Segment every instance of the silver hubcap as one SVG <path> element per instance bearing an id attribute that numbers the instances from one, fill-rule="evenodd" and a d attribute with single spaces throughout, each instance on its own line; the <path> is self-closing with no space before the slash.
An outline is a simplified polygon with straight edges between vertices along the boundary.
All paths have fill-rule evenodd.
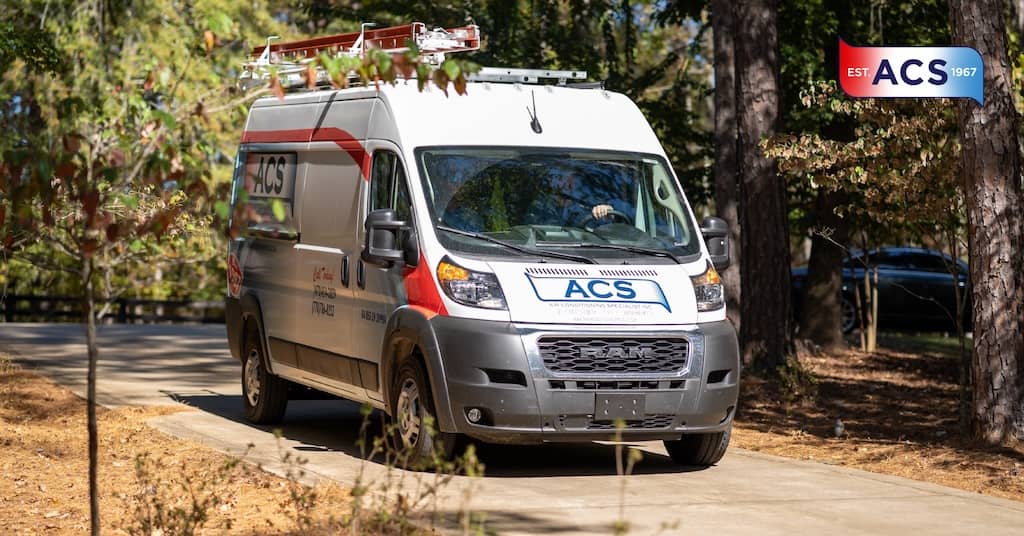
<path id="1" fill-rule="evenodd" d="M 856 316 L 855 309 L 852 303 L 845 299 L 843 299 L 841 303 L 842 329 L 844 333 L 851 331 L 855 326 Z"/>
<path id="2" fill-rule="evenodd" d="M 420 410 L 420 396 L 418 388 L 413 378 L 406 378 L 403 383 L 400 390 L 396 412 L 398 424 L 399 433 L 405 446 L 409 447 L 416 444 L 421 429 Z"/>
<path id="3" fill-rule="evenodd" d="M 259 368 L 260 364 L 258 351 L 254 348 L 250 352 L 246 361 L 244 369 L 244 382 L 247 400 L 250 406 L 255 407 L 259 401 L 260 389 Z"/>

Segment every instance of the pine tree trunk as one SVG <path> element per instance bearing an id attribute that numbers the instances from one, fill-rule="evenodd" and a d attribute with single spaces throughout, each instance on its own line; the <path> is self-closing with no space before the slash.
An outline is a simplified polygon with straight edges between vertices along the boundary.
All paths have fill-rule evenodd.
<path id="1" fill-rule="evenodd" d="M 763 371 L 771 372 L 785 363 L 792 352 L 791 333 L 790 258 L 785 186 L 773 160 L 765 157 L 759 145 L 760 141 L 776 132 L 779 116 L 779 68 L 776 24 L 777 12 L 776 3 L 771 0 L 752 0 L 736 4 L 736 58 L 740 177 L 739 218 L 741 226 L 741 278 L 744 290 L 741 305 L 742 327 L 740 340 L 743 362 Z"/>
<path id="2" fill-rule="evenodd" d="M 89 461 L 90 532 L 94 536 L 100 534 L 100 515 L 98 497 L 97 469 L 98 465 L 98 434 L 96 412 L 96 374 L 98 351 L 94 310 L 95 306 L 95 291 L 93 283 L 93 262 L 91 257 L 84 256 L 82 274 L 84 286 L 83 312 L 86 329 L 86 338 L 88 362 L 87 383 L 87 417 Z"/>
<path id="3" fill-rule="evenodd" d="M 728 223 L 731 243 L 730 253 L 732 269 L 723 271 L 722 276 L 727 302 L 727 315 L 737 330 L 741 328 L 740 319 L 741 285 L 740 273 L 741 259 L 741 230 L 738 213 L 738 178 L 736 110 L 735 52 L 733 38 L 735 30 L 735 9 L 732 0 L 712 0 L 711 4 L 714 47 L 715 119 L 714 143 L 715 147 L 715 200 L 718 216 Z"/>
<path id="4" fill-rule="evenodd" d="M 848 243 L 847 221 L 834 213 L 834 207 L 846 202 L 846 195 L 840 192 L 827 192 L 823 190 L 817 193 L 815 212 L 815 223 L 821 233 L 831 229 L 831 236 L 826 238 L 817 233 L 813 236 L 807 275 L 806 291 L 801 309 L 800 328 L 800 338 L 809 340 L 825 349 L 834 350 L 845 346 L 842 329 L 842 262 L 846 252 L 839 246 Z"/>
<path id="5" fill-rule="evenodd" d="M 1024 240 L 1022 226 L 1021 167 L 1018 138 L 1018 117 L 1014 107 L 1012 81 L 1001 0 L 949 0 L 953 44 L 971 46 L 982 55 L 984 70 L 984 107 L 966 99 L 959 101 L 959 117 L 962 146 L 962 171 L 968 219 L 968 238 L 973 304 L 974 348 L 972 358 L 973 381 L 972 430 L 975 438 L 993 444 L 1006 442 L 1014 438 L 1024 439 L 1024 286 Z"/>

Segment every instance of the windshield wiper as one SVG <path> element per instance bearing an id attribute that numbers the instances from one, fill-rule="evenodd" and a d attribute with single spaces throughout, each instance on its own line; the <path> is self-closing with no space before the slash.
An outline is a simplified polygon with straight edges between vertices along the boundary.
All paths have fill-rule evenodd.
<path id="1" fill-rule="evenodd" d="M 539 250 L 515 245 L 480 233 L 462 230 L 442 225 L 435 225 L 436 229 L 454 234 L 475 238 L 484 241 L 496 244 L 514 251 L 530 255 L 568 260 L 576 262 L 592 264 L 599 264 L 596 260 L 583 256 Z"/>
<path id="2" fill-rule="evenodd" d="M 657 249 L 634 246 L 585 242 L 578 243 L 556 244 L 546 244 L 538 245 L 538 247 L 556 247 L 608 249 L 624 251 L 643 254 L 653 256 L 669 258 L 677 264 L 681 264 L 681 261 L 674 255 L 667 251 Z"/>

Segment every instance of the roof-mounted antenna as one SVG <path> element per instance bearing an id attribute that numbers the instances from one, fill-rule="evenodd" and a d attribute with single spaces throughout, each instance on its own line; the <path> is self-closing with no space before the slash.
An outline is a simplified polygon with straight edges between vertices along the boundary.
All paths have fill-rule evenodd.
<path id="1" fill-rule="evenodd" d="M 532 130 L 536 133 L 540 134 L 543 130 L 541 125 L 537 116 L 535 97 L 534 91 L 531 90 L 532 109 L 529 107 L 526 108 L 531 119 L 530 125 Z"/>

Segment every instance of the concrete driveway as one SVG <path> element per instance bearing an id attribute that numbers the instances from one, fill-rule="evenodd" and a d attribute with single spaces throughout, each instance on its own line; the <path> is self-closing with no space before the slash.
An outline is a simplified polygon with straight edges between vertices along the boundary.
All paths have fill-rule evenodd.
<path id="1" fill-rule="evenodd" d="M 659 443 L 635 444 L 645 454 L 634 475 L 623 478 L 616 474 L 614 445 L 596 444 L 480 448 L 487 476 L 479 479 L 458 478 L 449 487 L 438 508 L 452 513 L 465 506 L 486 515 L 488 529 L 503 534 L 608 534 L 622 507 L 634 534 L 909 534 L 1024 534 L 1024 503 L 986 497 L 936 485 L 822 464 L 791 460 L 732 449 L 718 466 L 702 470 L 674 466 Z M 184 403 L 199 409 L 154 419 L 150 424 L 170 434 L 198 441 L 230 454 L 246 453 L 247 459 L 282 474 L 280 446 L 306 458 L 306 480 L 331 479 L 350 486 L 361 476 L 363 482 L 405 478 L 406 487 L 430 475 L 388 471 L 382 464 L 362 461 L 357 444 L 361 419 L 357 405 L 341 401 L 297 401 L 290 404 L 280 444 L 269 429 L 244 423 L 238 380 L 240 366 L 228 354 L 223 326 L 125 326 L 101 326 L 100 399 L 106 406 Z M 85 354 L 81 325 L 0 324 L 0 350 L 11 352 L 26 368 L 33 368 L 84 394 Z"/>

